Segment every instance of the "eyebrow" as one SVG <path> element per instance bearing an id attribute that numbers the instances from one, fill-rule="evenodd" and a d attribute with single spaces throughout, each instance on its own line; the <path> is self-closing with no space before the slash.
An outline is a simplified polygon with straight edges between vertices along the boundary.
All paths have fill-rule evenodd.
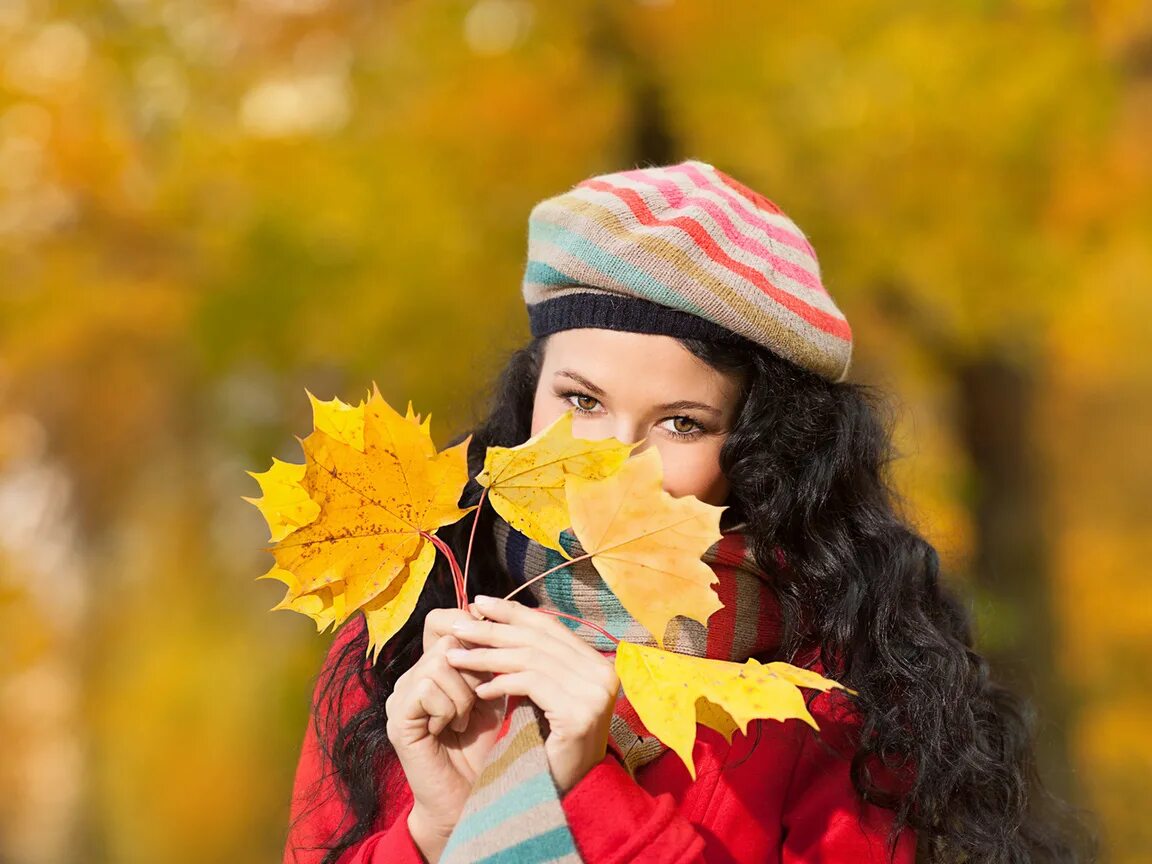
<path id="1" fill-rule="evenodd" d="M 659 411 L 670 411 L 692 409 L 702 410 L 715 415 L 723 414 L 718 408 L 708 404 L 690 400 L 680 400 L 673 402 L 656 406 Z M 604 397 L 608 394 L 601 388 L 583 376 L 573 370 L 562 369 L 555 372 L 555 377 L 565 376 L 578 382 L 598 397 Z"/>

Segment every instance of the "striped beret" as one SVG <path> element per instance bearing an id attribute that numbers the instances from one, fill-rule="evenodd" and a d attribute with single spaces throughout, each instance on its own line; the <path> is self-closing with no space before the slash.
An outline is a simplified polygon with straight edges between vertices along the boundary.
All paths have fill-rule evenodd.
<path id="1" fill-rule="evenodd" d="M 823 286 L 816 253 L 798 226 L 772 201 L 705 162 L 690 160 L 673 165 L 649 167 L 595 176 L 535 205 L 529 215 L 528 252 L 523 288 L 532 335 L 539 337 L 565 329 L 588 327 L 758 343 L 795 364 L 834 382 L 844 380 L 851 362 L 852 340 L 850 325 Z"/>

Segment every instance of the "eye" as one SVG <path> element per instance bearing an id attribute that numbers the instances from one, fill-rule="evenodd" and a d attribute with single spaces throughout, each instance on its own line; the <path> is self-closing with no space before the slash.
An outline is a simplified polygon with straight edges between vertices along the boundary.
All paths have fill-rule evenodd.
<path id="1" fill-rule="evenodd" d="M 671 422 L 674 427 L 666 430 L 674 437 L 685 440 L 689 439 L 693 439 L 703 434 L 705 430 L 698 422 L 691 418 L 686 416 L 669 417 L 667 422 Z M 681 423 L 687 424 L 687 428 L 682 428 Z"/>
<path id="2" fill-rule="evenodd" d="M 668 418 L 662 422 L 673 424 L 672 428 L 662 426 L 667 435 L 679 441 L 688 441 L 693 440 L 705 434 L 707 430 L 700 422 L 688 416 L 680 415 Z M 556 393 L 558 397 L 563 399 L 572 405 L 578 415 L 586 415 L 593 414 L 600 403 L 598 399 L 580 391 L 567 391 Z"/>
<path id="3" fill-rule="evenodd" d="M 591 413 L 599 402 L 595 397 L 576 391 L 561 393 L 560 396 L 571 403 L 576 409 L 577 413 Z"/>

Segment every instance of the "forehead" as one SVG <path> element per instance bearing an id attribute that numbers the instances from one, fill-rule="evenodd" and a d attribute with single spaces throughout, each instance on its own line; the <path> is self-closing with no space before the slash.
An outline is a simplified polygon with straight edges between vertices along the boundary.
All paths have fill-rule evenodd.
<path id="1" fill-rule="evenodd" d="M 709 399 L 718 404 L 735 399 L 739 389 L 739 381 L 734 375 L 717 370 L 695 356 L 676 339 L 670 336 L 588 328 L 561 331 L 549 336 L 546 344 L 541 379 L 549 384 L 560 370 L 574 371 L 611 393 L 630 394 L 664 400 L 672 396 L 684 399 Z"/>

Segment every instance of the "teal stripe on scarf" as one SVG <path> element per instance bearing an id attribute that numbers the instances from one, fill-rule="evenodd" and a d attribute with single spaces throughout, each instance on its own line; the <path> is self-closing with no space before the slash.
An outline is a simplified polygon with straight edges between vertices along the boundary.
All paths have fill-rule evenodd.
<path id="1" fill-rule="evenodd" d="M 633 619 L 612 591 L 606 584 L 601 582 L 597 596 L 602 616 L 601 622 L 606 630 L 618 639 L 636 638 L 629 630 Z M 591 639 L 593 649 L 615 653 L 616 645 L 612 641 L 586 627 L 582 636 Z M 560 543 L 569 554 L 574 556 L 586 554 L 571 530 L 567 529 L 560 532 Z M 571 593 L 573 582 L 570 569 L 559 570 L 544 579 L 545 587 L 550 579 L 563 573 L 568 575 L 564 587 L 564 596 L 568 601 L 568 605 L 577 610 L 573 614 L 583 617 L 589 617 L 580 613 Z M 556 555 L 556 560 L 547 564 L 551 569 L 561 562 L 560 553 L 549 551 L 548 555 Z M 578 631 L 581 624 L 561 618 L 572 629 Z M 569 612 L 566 607 L 560 612 Z"/>
<path id="2" fill-rule="evenodd" d="M 612 278 L 627 283 L 629 288 L 657 302 L 692 313 L 707 320 L 714 320 L 714 316 L 689 301 L 682 293 L 674 291 L 645 272 L 627 261 L 610 253 L 590 242 L 583 236 L 554 223 L 537 220 L 530 223 L 530 233 L 568 252 L 604 274 L 611 274 Z M 533 271 L 533 265 L 540 263 L 529 260 L 527 270 L 530 275 Z M 542 280 L 546 284 L 555 284 L 555 276 Z M 566 277 L 565 285 L 572 282 L 571 277 Z M 533 282 L 532 278 L 526 276 L 524 281 Z"/>
<path id="3" fill-rule="evenodd" d="M 581 617 L 585 617 L 574 600 L 572 592 L 573 581 L 571 568 L 564 568 L 547 576 L 543 581 L 550 600 L 557 611 Z M 630 618 L 616 597 L 604 583 L 600 583 L 599 600 L 607 623 L 606 630 L 618 639 L 622 638 Z M 581 637 L 591 639 L 592 646 L 602 652 L 615 652 L 617 645 L 602 635 L 588 630 Z M 584 553 L 573 533 L 566 529 L 559 535 L 560 543 L 570 555 L 576 556 Z M 547 570 L 560 565 L 566 560 L 555 550 L 547 549 Z M 561 622 L 574 632 L 580 632 L 582 625 L 570 619 L 560 618 Z"/>
<path id="4" fill-rule="evenodd" d="M 571 568 L 563 568 L 545 577 L 543 583 L 549 598 L 556 611 L 581 617 L 573 598 Z M 567 560 L 556 550 L 546 549 L 546 563 L 545 572 L 561 565 Z M 575 632 L 581 625 L 569 619 L 559 618 L 561 622 Z M 571 543 L 566 542 L 571 535 L 566 531 L 561 534 L 561 542 L 567 550 Z"/>
<path id="5" fill-rule="evenodd" d="M 555 783 L 549 772 L 529 778 L 483 808 L 471 814 L 464 820 L 459 822 L 451 837 L 454 845 L 467 842 L 504 821 L 517 817 L 551 795 L 556 796 Z"/>
<path id="6" fill-rule="evenodd" d="M 564 826 L 533 837 L 505 850 L 479 860 L 476 864 L 536 864 L 551 861 L 576 852 L 568 827 Z"/>

